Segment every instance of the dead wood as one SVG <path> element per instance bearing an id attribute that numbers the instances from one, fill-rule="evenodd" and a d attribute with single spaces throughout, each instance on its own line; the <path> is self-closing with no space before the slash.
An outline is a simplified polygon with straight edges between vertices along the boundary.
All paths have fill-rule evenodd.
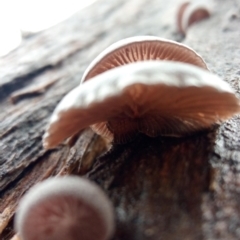
<path id="1" fill-rule="evenodd" d="M 239 115 L 218 127 L 189 137 L 176 139 L 159 137 L 154 139 L 140 136 L 133 142 L 125 145 L 114 146 L 110 151 L 102 155 L 106 148 L 104 141 L 88 129 L 83 132 L 71 148 L 63 144 L 52 151 L 44 151 L 41 141 L 45 126 L 55 106 L 65 94 L 79 83 L 84 70 L 94 57 L 111 43 L 126 37 L 137 35 L 155 35 L 181 41 L 198 51 L 204 58 L 211 71 L 219 75 L 231 85 L 239 97 L 240 85 L 240 49 L 239 45 L 240 33 L 240 6 L 239 1 L 214 0 L 215 8 L 210 18 L 198 24 L 192 25 L 184 39 L 176 30 L 175 16 L 178 0 L 163 1 L 159 0 L 118 0 L 112 1 L 100 0 L 61 24 L 26 39 L 19 48 L 0 60 L 0 224 L 0 236 L 2 240 L 8 240 L 13 236 L 12 221 L 15 209 L 20 198 L 33 184 L 51 176 L 69 174 L 84 175 L 97 182 L 106 192 L 114 203 L 116 215 L 117 229 L 113 239 L 135 240 L 184 239 L 240 239 L 240 173 L 240 121 Z"/>

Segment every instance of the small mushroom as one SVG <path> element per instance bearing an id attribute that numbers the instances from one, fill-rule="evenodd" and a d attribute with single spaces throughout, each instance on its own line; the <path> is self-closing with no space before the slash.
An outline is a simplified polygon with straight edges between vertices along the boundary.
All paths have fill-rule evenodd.
<path id="1" fill-rule="evenodd" d="M 91 79 L 97 75 L 116 67 L 124 65 L 135 62 L 141 61 L 156 60 L 156 61 L 163 60 L 167 60 L 183 62 L 195 65 L 202 68 L 207 69 L 206 64 L 199 54 L 197 54 L 194 50 L 183 44 L 177 42 L 162 38 L 154 36 L 135 36 L 137 37 L 132 37 L 121 40 L 113 44 L 107 48 L 95 58 L 86 70 L 83 75 L 81 82 L 82 83 L 90 79 Z M 94 132 L 105 137 L 110 140 L 112 139 L 111 133 L 107 127 L 105 122 L 100 122 L 102 123 L 97 123 L 90 126 Z"/>
<path id="2" fill-rule="evenodd" d="M 177 20 L 176 18 L 177 27 L 178 31 L 183 34 L 185 33 L 184 29 L 182 27 L 182 21 L 184 13 L 187 7 L 190 3 L 191 2 L 185 2 L 183 3 L 179 6 L 179 7 L 177 11 Z"/>
<path id="3" fill-rule="evenodd" d="M 102 190 L 96 185 L 85 179 L 78 177 L 69 176 L 67 177 L 59 177 L 48 179 L 34 186 L 30 190 L 21 200 L 18 207 L 15 218 L 15 229 L 18 233 L 21 240 L 97 240 L 104 240 L 108 239 L 112 236 L 114 229 L 114 221 L 113 208 L 111 203 Z"/>
<path id="4" fill-rule="evenodd" d="M 195 66 L 184 63 L 169 61 L 146 61 L 142 62 L 137 62 L 114 68 L 98 75 L 90 80 L 85 82 L 66 95 L 54 111 L 44 137 L 44 148 L 52 148 L 82 129 L 96 123 L 101 123 L 108 132 L 102 132 L 103 136 L 108 138 L 115 143 L 123 143 L 132 140 L 138 132 L 154 137 L 160 135 L 166 135 L 183 136 L 188 135 L 196 131 L 210 127 L 212 125 L 228 118 L 239 111 L 239 102 L 229 85 L 218 77 L 210 72 Z"/>
<path id="5" fill-rule="evenodd" d="M 197 22 L 201 21 L 211 16 L 211 7 L 209 3 L 209 2 L 197 0 L 197 1 L 190 2 L 186 2 L 181 5 L 178 10 L 177 17 L 177 23 L 178 29 L 182 34 L 186 34 L 187 29 L 193 24 Z"/>

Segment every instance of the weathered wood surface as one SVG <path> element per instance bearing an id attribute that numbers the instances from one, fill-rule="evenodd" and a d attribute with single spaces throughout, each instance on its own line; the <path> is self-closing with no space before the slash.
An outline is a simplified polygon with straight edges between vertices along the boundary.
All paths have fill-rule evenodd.
<path id="1" fill-rule="evenodd" d="M 239 97 L 240 90 L 240 0 L 214 0 L 215 7 L 211 18 L 191 27 L 184 39 L 176 32 L 175 21 L 175 14 L 179 1 L 175 0 L 164 1 L 158 0 L 118 0 L 112 1 L 100 0 L 88 8 L 83 10 L 68 20 L 48 30 L 28 38 L 19 48 L 0 60 L 0 209 L 0 239 L 7 240 L 13 235 L 12 220 L 15 208 L 21 196 L 35 183 L 45 178 L 59 174 L 76 174 L 85 175 L 100 184 L 113 201 L 116 212 L 117 229 L 113 239 L 135 240 L 184 239 L 240 239 L 240 131 L 240 120 L 238 115 L 214 130 L 203 132 L 184 139 L 160 138 L 152 139 L 140 136 L 137 140 L 129 144 L 115 147 L 108 153 L 100 157 L 106 147 L 101 138 L 95 136 L 91 130 L 84 131 L 71 149 L 64 144 L 54 150 L 46 151 L 42 148 L 41 141 L 46 123 L 57 103 L 63 95 L 78 84 L 85 69 L 92 59 L 109 44 L 126 37 L 138 35 L 154 35 L 181 41 L 192 47 L 204 57 L 210 69 L 231 84 Z"/>

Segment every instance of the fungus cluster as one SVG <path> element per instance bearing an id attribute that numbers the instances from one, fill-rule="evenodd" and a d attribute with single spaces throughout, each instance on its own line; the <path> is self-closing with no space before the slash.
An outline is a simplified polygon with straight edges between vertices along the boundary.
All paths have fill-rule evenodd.
<path id="1" fill-rule="evenodd" d="M 21 200 L 18 207 L 15 218 L 15 229 L 18 233 L 19 238 L 22 240 L 94 240 L 107 240 L 112 236 L 114 229 L 114 219 L 113 208 L 110 201 L 99 187 L 87 180 L 79 177 L 67 176 L 69 177 L 58 177 L 46 180 L 37 184 L 29 190 L 29 191 Z"/>
<path id="2" fill-rule="evenodd" d="M 206 128 L 227 119 L 239 111 L 239 102 L 228 84 L 215 75 L 209 72 L 203 59 L 192 49 L 180 43 L 152 36 L 144 36 L 140 37 L 134 37 L 122 40 L 112 45 L 96 57 L 84 73 L 81 84 L 74 89 L 64 97 L 55 110 L 51 118 L 44 137 L 43 142 L 45 148 L 52 148 L 81 130 L 89 126 L 97 133 L 114 143 L 124 143 L 133 139 L 139 132 L 154 137 L 160 135 L 184 136 Z"/>

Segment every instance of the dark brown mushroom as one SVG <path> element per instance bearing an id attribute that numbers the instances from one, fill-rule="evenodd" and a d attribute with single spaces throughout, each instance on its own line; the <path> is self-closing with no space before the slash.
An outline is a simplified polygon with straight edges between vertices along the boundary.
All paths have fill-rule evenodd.
<path id="1" fill-rule="evenodd" d="M 110 139 L 115 143 L 124 143 L 134 138 L 138 132 L 151 136 L 166 135 L 183 136 L 202 129 L 210 127 L 212 124 L 217 123 L 230 117 L 239 111 L 239 102 L 228 84 L 213 74 L 201 68 L 188 64 L 170 61 L 145 61 L 129 64 L 109 70 L 85 82 L 66 95 L 55 110 L 53 114 L 44 137 L 44 144 L 45 148 L 52 148 L 64 140 L 70 137 L 80 130 L 93 124 L 98 123 L 102 124 L 109 131 L 101 133 L 103 136 Z"/>

